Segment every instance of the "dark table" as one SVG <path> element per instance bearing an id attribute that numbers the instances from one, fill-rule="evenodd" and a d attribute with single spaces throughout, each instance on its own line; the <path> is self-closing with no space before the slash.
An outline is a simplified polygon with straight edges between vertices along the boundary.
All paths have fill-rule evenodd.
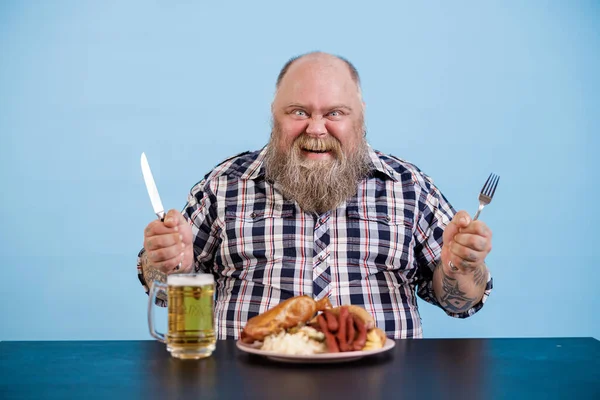
<path id="1" fill-rule="evenodd" d="M 460 399 L 533 399 L 600 399 L 600 341 L 592 338 L 526 338 L 522 339 L 423 339 L 397 340 L 396 347 L 388 352 L 348 363 L 325 365 L 298 365 L 273 362 L 259 356 L 246 354 L 237 349 L 234 341 L 219 341 L 213 357 L 195 362 L 172 359 L 162 344 L 152 341 L 84 341 L 0 342 L 0 399 L 26 398 L 37 399 L 146 399 L 161 398 L 170 399 L 189 398 L 198 400 L 254 398 L 261 399 L 377 399 L 381 398 Z"/>

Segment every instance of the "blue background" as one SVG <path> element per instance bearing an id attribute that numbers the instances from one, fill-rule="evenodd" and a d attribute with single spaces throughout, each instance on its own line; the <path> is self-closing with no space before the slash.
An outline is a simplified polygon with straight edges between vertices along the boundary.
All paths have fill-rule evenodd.
<path id="1" fill-rule="evenodd" d="M 375 148 L 410 160 L 431 176 L 456 208 L 475 212 L 478 192 L 490 171 L 502 175 L 494 201 L 481 215 L 494 232 L 494 248 L 488 259 L 496 287 L 482 312 L 466 320 L 454 320 L 435 307 L 420 302 L 426 337 L 600 336 L 597 186 L 600 121 L 600 5 L 597 1 L 395 2 L 303 1 L 222 2 L 180 1 L 1 1 L 0 6 L 0 182 L 2 189 L 0 233 L 0 340 L 149 339 L 146 323 L 147 298 L 137 280 L 135 264 L 145 225 L 154 218 L 139 166 L 141 151 L 147 152 L 165 207 L 181 209 L 191 186 L 220 161 L 239 152 L 264 146 L 270 133 L 270 108 L 277 73 L 289 57 L 316 49 L 349 57 L 362 74 L 369 140 Z"/>

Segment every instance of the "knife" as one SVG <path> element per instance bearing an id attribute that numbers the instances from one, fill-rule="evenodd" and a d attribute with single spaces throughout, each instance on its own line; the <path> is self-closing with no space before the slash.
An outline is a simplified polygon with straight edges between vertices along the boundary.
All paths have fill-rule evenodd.
<path id="1" fill-rule="evenodd" d="M 151 202 L 153 208 L 155 213 L 160 220 L 164 222 L 165 213 L 153 176 L 148 163 L 145 153 L 143 152 L 141 156 L 141 166 L 142 172 L 146 186 Z M 179 270 L 182 264 L 181 262 L 175 267 L 175 271 Z"/>
<path id="2" fill-rule="evenodd" d="M 164 210 L 157 188 L 151 171 L 144 151 L 141 155 L 141 166 L 142 172 L 151 203 L 155 213 L 162 222 L 165 215 Z"/>

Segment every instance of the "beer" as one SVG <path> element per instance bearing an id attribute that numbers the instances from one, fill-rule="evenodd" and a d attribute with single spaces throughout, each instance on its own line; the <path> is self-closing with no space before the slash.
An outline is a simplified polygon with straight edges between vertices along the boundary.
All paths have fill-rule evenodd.
<path id="1" fill-rule="evenodd" d="M 181 358 L 200 358 L 208 356 L 215 350 L 215 337 L 213 311 L 214 286 L 213 277 L 209 275 L 186 276 L 170 275 L 167 280 L 168 288 L 168 321 L 167 348 L 174 356 L 181 355 Z"/>
<path id="2" fill-rule="evenodd" d="M 167 349 L 173 357 L 184 359 L 198 359 L 210 356 L 215 349 L 216 341 L 214 325 L 214 280 L 211 274 L 183 274 L 177 275 L 173 274 L 167 277 L 168 315 L 168 332 L 164 335 L 154 331 L 151 304 L 149 304 L 149 322 L 152 336 L 167 344 Z M 151 299 L 155 296 L 158 288 L 166 285 L 154 282 Z"/>

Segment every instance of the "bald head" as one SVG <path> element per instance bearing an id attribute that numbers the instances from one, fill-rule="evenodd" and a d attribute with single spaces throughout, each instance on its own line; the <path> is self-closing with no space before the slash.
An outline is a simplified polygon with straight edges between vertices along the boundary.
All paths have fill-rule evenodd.
<path id="1" fill-rule="evenodd" d="M 358 72 L 350 62 L 340 57 L 325 53 L 313 52 L 292 59 L 287 63 L 279 74 L 273 106 L 280 106 L 284 103 L 301 103 L 305 105 L 327 102 L 333 102 L 329 106 L 340 102 L 345 104 L 352 103 L 355 112 L 364 108 L 359 82 Z"/>
<path id="2" fill-rule="evenodd" d="M 276 83 L 276 89 L 279 88 L 284 77 L 292 65 L 297 62 L 301 60 L 309 60 L 316 61 L 320 60 L 324 61 L 328 60 L 337 60 L 341 62 L 345 65 L 358 88 L 360 91 L 360 79 L 358 71 L 352 63 L 343 57 L 321 52 L 312 52 L 297 56 L 292 58 L 284 65 L 279 74 Z"/>

